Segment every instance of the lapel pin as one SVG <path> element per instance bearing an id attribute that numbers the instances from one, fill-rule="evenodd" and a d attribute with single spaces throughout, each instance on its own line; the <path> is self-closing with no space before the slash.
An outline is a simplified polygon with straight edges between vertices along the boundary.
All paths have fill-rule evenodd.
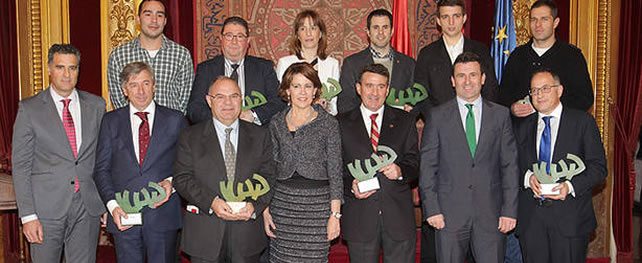
<path id="1" fill-rule="evenodd" d="M 394 128 L 394 124 L 390 124 L 389 127 L 390 128 Z"/>

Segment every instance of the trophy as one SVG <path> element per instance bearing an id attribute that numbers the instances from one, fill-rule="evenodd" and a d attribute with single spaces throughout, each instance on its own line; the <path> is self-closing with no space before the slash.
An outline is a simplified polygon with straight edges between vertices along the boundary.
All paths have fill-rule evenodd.
<path id="1" fill-rule="evenodd" d="M 246 206 L 246 199 L 249 198 L 256 201 L 261 196 L 267 193 L 271 189 L 266 179 L 258 174 L 253 174 L 252 178 L 259 183 L 255 185 L 250 179 L 246 179 L 244 182 L 240 182 L 235 185 L 233 179 L 229 180 L 220 181 L 220 192 L 226 202 L 232 210 L 232 213 L 238 213 L 242 208 Z M 236 185 L 236 194 L 234 188 Z"/>
<path id="2" fill-rule="evenodd" d="M 568 153 L 566 158 L 574 163 L 567 165 L 566 161 L 562 159 L 556 164 L 550 164 L 550 175 L 547 174 L 546 169 L 546 162 L 533 163 L 533 172 L 541 186 L 541 191 L 542 195 L 552 195 L 559 194 L 559 190 L 555 191 L 551 190 L 560 182 L 566 180 L 571 180 L 575 176 L 583 172 L 586 168 L 582 160 L 576 155 Z M 560 171 L 557 170 L 559 166 Z"/>
<path id="3" fill-rule="evenodd" d="M 145 206 L 152 207 L 156 203 L 161 201 L 166 198 L 167 195 L 164 188 L 155 182 L 149 182 L 147 185 L 157 191 L 150 193 L 145 187 L 138 192 L 133 192 L 133 197 L 130 201 L 130 192 L 127 190 L 115 193 L 115 200 L 121 208 L 127 215 L 128 218 L 120 217 L 121 225 L 127 226 L 132 225 L 142 225 L 142 215 L 140 212 Z"/>
<path id="4" fill-rule="evenodd" d="M 391 88 L 387 97 L 386 102 L 389 106 L 402 107 L 407 104 L 414 106 L 419 102 L 424 100 L 428 97 L 428 93 L 425 87 L 418 83 L 414 83 L 413 86 L 408 88 L 404 90 L 398 90 L 394 88 Z"/>
<path id="5" fill-rule="evenodd" d="M 372 154 L 370 158 L 365 160 L 355 160 L 347 165 L 348 170 L 353 177 L 358 181 L 358 190 L 363 193 L 380 188 L 378 178 L 375 177 L 379 169 L 393 163 L 396 159 L 397 155 L 392 148 L 380 144 L 377 148 L 378 152 Z M 378 154 L 380 153 L 386 153 L 384 154 Z"/>
<path id="6" fill-rule="evenodd" d="M 261 93 L 257 91 L 253 90 L 247 97 L 246 95 L 244 99 L 245 101 L 244 106 L 242 106 L 242 111 L 251 110 L 267 103 L 267 100 L 265 96 Z"/>
<path id="7" fill-rule="evenodd" d="M 332 78 L 328 78 L 327 82 L 330 85 L 326 85 L 326 83 L 322 83 L 322 87 L 321 98 L 329 102 L 332 98 L 337 96 L 342 90 L 340 83 L 336 80 Z"/>

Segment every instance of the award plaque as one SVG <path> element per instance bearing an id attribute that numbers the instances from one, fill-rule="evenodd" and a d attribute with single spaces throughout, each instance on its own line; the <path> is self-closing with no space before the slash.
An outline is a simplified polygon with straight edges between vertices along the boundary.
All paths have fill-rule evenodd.
<path id="1" fill-rule="evenodd" d="M 407 88 L 404 90 L 399 90 L 391 87 L 389 93 L 386 99 L 386 104 L 390 106 L 403 107 L 405 104 L 415 106 L 419 102 L 424 100 L 428 97 L 428 93 L 425 87 L 418 83 L 414 83 L 412 87 Z"/>
<path id="2" fill-rule="evenodd" d="M 166 198 L 166 193 L 164 188 L 155 182 L 149 182 L 148 186 L 157 191 L 149 192 L 145 187 L 138 192 L 133 192 L 133 196 L 130 200 L 130 192 L 126 190 L 122 192 L 116 192 L 115 197 L 116 201 L 122 210 L 127 214 L 127 218 L 121 217 L 121 225 L 127 226 L 134 225 L 142 225 L 142 213 L 139 212 L 146 206 L 151 207 L 156 203 Z"/>
<path id="3" fill-rule="evenodd" d="M 259 197 L 267 193 L 271 189 L 266 179 L 257 174 L 253 174 L 252 178 L 259 183 L 255 185 L 250 179 L 234 184 L 234 180 L 225 180 L 220 182 L 220 192 L 223 198 L 230 207 L 233 213 L 239 213 L 242 208 L 246 206 L 246 201 L 248 197 L 256 201 Z"/>
<path id="4" fill-rule="evenodd" d="M 393 163 L 396 159 L 397 155 L 392 148 L 380 144 L 377 148 L 378 152 L 372 154 L 370 158 L 365 160 L 355 160 L 347 165 L 348 171 L 358 182 L 358 188 L 361 193 L 370 191 L 380 189 L 378 178 L 375 176 L 381 168 Z"/>
<path id="5" fill-rule="evenodd" d="M 546 162 L 533 163 L 533 172 L 541 186 L 541 191 L 542 195 L 555 195 L 561 192 L 551 190 L 561 182 L 571 179 L 582 172 L 586 169 L 584 162 L 576 155 L 568 153 L 566 158 L 571 161 L 570 165 L 567 165 L 566 161 L 562 159 L 556 164 L 550 164 L 550 176 L 546 171 Z"/>

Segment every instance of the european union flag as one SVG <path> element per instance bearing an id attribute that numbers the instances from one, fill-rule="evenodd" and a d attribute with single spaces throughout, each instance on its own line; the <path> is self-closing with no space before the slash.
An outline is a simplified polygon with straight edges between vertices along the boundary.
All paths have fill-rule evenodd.
<path id="1" fill-rule="evenodd" d="M 512 0 L 496 0 L 496 6 L 495 19 L 493 40 L 491 46 L 491 56 L 493 57 L 496 76 L 498 81 L 501 81 L 504 66 L 507 61 L 510 54 L 516 47 L 516 35 L 514 18 L 512 8 Z"/>

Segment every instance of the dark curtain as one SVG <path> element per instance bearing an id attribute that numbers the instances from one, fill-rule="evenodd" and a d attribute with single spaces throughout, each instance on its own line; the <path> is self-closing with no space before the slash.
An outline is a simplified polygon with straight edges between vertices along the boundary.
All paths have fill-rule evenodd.
<path id="1" fill-rule="evenodd" d="M 614 138 L 614 153 L 613 206 L 612 215 L 614 236 L 617 249 L 617 262 L 632 262 L 633 256 L 633 234 L 632 217 L 633 197 L 635 181 L 634 156 L 642 118 L 642 61 L 642 53 L 639 46 L 642 41 L 642 1 L 622 1 L 620 19 L 620 38 L 617 92 L 616 104 L 612 108 L 613 117 L 615 121 L 616 131 Z"/>
<path id="2" fill-rule="evenodd" d="M 19 97 L 19 83 L 18 70 L 17 47 L 16 24 L 16 1 L 0 1 L 0 47 L 2 47 L 2 52 L 0 52 L 0 153 L 0 173 L 10 173 L 11 144 L 13 123 L 15 119 Z M 19 245 L 18 240 L 20 233 L 18 229 L 19 222 L 15 210 L 11 213 L 1 213 L 3 233 L 4 236 L 0 242 L 4 249 L 5 255 L 5 259 L 0 259 L 0 261 L 15 259 L 19 252 Z"/>
<path id="3" fill-rule="evenodd" d="M 168 0 L 165 2 L 168 13 L 168 19 L 164 34 L 175 42 L 186 47 L 194 59 L 194 11 L 193 7 L 194 5 L 193 1 L 181 0 Z"/>

